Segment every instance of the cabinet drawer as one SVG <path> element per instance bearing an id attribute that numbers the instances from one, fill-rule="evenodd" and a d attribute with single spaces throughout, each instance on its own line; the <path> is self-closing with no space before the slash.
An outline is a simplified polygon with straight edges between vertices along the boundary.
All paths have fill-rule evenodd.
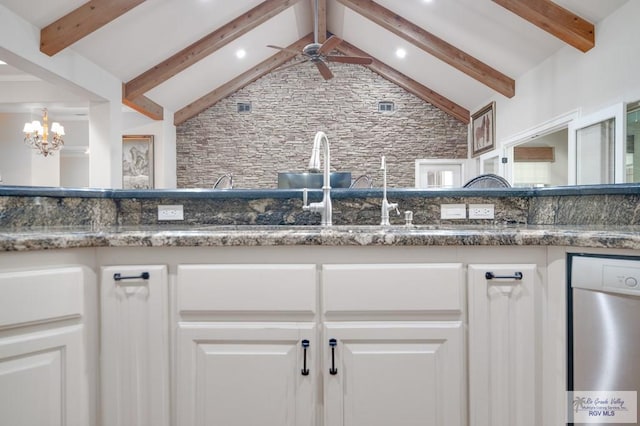
<path id="1" fill-rule="evenodd" d="M 458 313 L 463 311 L 463 276 L 461 264 L 364 264 L 352 265 L 324 265 L 322 269 L 323 297 L 325 314 L 353 312 L 379 312 L 383 313 L 400 312 L 409 312 L 418 313 L 423 312 Z"/>
<path id="2" fill-rule="evenodd" d="M 316 312 L 316 265 L 271 265 L 249 264 L 247 265 L 179 265 L 178 270 L 177 303 L 179 312 L 250 312 L 292 312 L 312 314 Z"/>
<path id="3" fill-rule="evenodd" d="M 84 277 L 82 267 L 68 267 L 63 268 L 6 272 L 0 273 L 0 329 L 18 325 L 51 321 L 83 316 L 84 284 Z"/>

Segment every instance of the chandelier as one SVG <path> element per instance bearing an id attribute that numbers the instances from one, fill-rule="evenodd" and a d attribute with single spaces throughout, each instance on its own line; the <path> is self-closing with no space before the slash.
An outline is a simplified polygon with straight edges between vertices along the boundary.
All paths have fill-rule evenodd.
<path id="1" fill-rule="evenodd" d="M 52 137 L 49 141 L 48 114 L 46 107 L 43 111 L 43 125 L 37 120 L 25 123 L 23 131 L 25 134 L 24 142 L 29 146 L 39 151 L 39 153 L 45 156 L 52 155 L 54 151 L 59 150 L 64 143 L 64 141 L 61 137 L 65 135 L 64 131 L 64 127 L 57 122 L 52 123 L 51 130 Z"/>

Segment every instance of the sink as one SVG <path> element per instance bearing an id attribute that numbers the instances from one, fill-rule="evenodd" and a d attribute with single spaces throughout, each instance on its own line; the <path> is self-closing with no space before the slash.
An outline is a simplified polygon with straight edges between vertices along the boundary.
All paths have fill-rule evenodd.
<path id="1" fill-rule="evenodd" d="M 278 188 L 281 189 L 317 188 L 322 188 L 323 184 L 323 173 L 295 172 L 278 172 Z M 333 188 L 349 188 L 351 184 L 351 172 L 330 172 L 330 186 Z"/>

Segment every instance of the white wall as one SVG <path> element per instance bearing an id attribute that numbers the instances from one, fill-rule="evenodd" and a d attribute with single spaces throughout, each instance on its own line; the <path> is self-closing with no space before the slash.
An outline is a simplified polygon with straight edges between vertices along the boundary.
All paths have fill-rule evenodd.
<path id="1" fill-rule="evenodd" d="M 630 102 L 640 99 L 640 15 L 640 0 L 630 0 L 618 10 L 597 25 L 595 34 L 596 46 L 587 53 L 583 53 L 572 47 L 566 46 L 535 69 L 522 76 L 516 77 L 516 95 L 511 100 L 501 96 L 495 97 L 496 105 L 496 132 L 497 144 L 501 147 L 501 142 L 517 134 L 570 111 L 578 110 L 584 115 L 623 101 Z M 481 108 L 486 102 L 476 107 Z"/>
<path id="2" fill-rule="evenodd" d="M 89 154 L 85 152 L 89 147 L 89 122 L 87 117 L 74 120 L 65 120 L 60 122 L 65 128 L 65 145 L 60 155 L 60 186 L 67 187 L 90 187 L 89 176 L 90 172 L 89 165 Z"/>
<path id="3" fill-rule="evenodd" d="M 71 155 L 65 155 L 60 157 L 60 186 L 64 187 L 81 188 L 89 187 L 89 160 L 88 155 L 78 154 Z"/>
<path id="4" fill-rule="evenodd" d="M 31 149 L 23 143 L 23 136 L 22 129 L 26 121 L 30 119 L 29 115 L 25 114 L 3 114 L 0 114 L 0 171 L 3 185 L 33 185 L 31 179 L 31 172 L 32 168 L 31 161 Z"/>

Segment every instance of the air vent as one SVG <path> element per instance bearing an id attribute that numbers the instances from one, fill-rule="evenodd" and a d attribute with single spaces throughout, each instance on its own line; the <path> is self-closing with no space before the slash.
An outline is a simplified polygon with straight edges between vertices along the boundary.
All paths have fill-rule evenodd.
<path id="1" fill-rule="evenodd" d="M 238 102 L 237 105 L 237 112 L 240 113 L 250 113 L 251 111 L 251 103 L 249 102 Z"/>
<path id="2" fill-rule="evenodd" d="M 394 111 L 395 109 L 394 104 L 393 102 L 385 101 L 380 101 L 382 102 L 378 102 L 378 111 L 384 113 L 389 113 Z"/>

